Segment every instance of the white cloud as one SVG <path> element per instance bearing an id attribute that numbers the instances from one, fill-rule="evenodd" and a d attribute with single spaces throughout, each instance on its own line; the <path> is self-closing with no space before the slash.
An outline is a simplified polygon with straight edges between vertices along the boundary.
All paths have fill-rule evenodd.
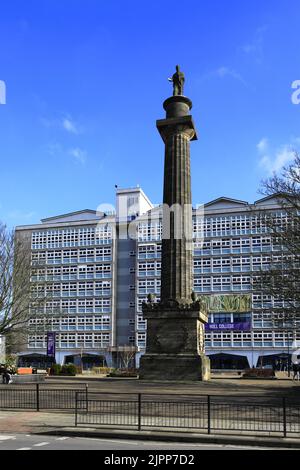
<path id="1" fill-rule="evenodd" d="M 79 147 L 75 147 L 67 149 L 67 148 L 63 146 L 60 142 L 52 142 L 47 144 L 45 148 L 48 154 L 52 157 L 61 158 L 65 158 L 66 156 L 70 156 L 72 157 L 74 161 L 78 162 L 83 165 L 86 163 L 87 159 L 87 151 Z"/>
<path id="2" fill-rule="evenodd" d="M 6 103 L 6 85 L 4 81 L 0 80 L 0 105 L 5 105 Z"/>
<path id="3" fill-rule="evenodd" d="M 270 175 L 280 172 L 282 168 L 293 161 L 295 156 L 295 150 L 290 144 L 286 144 L 282 146 L 273 152 L 272 152 L 270 148 L 268 138 L 264 138 L 257 144 L 257 148 L 260 156 L 259 165 L 262 168 Z"/>
<path id="4" fill-rule="evenodd" d="M 257 143 L 257 148 L 260 153 L 263 153 L 267 151 L 269 146 L 269 142 L 267 138 L 262 138 L 258 144 Z"/>
<path id="5" fill-rule="evenodd" d="M 221 78 L 228 76 L 234 79 L 239 81 L 245 85 L 246 87 L 247 85 L 247 83 L 241 75 L 236 71 L 235 70 L 225 66 L 221 66 L 216 70 L 214 74 Z"/>
<path id="6" fill-rule="evenodd" d="M 262 63 L 264 56 L 263 46 L 264 42 L 264 34 L 268 28 L 268 26 L 266 25 L 261 27 L 256 30 L 253 38 L 250 42 L 246 44 L 241 48 L 244 54 L 248 56 L 253 58 L 255 62 L 260 63 Z"/>
<path id="7" fill-rule="evenodd" d="M 78 134 L 78 129 L 74 122 L 70 119 L 68 118 L 64 118 L 62 122 L 62 125 L 65 130 L 69 132 L 74 134 Z"/>
<path id="8" fill-rule="evenodd" d="M 43 118 L 41 118 L 41 122 L 45 128 L 54 128 L 61 129 L 73 134 L 79 134 L 81 131 L 78 126 L 70 116 L 63 116 L 65 117 L 55 119 Z"/>
<path id="9" fill-rule="evenodd" d="M 68 151 L 68 154 L 74 158 L 75 160 L 84 165 L 86 163 L 87 157 L 87 153 L 86 151 L 81 149 L 78 147 L 74 148 L 73 148 Z"/>

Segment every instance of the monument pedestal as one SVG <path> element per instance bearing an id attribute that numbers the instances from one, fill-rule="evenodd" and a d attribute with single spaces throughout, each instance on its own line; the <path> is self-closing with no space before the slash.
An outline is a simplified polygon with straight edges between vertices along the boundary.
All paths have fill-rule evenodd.
<path id="1" fill-rule="evenodd" d="M 201 311 L 200 302 L 195 302 L 189 305 L 181 306 L 174 302 L 173 305 L 149 304 L 143 304 L 143 315 L 147 322 L 147 353 L 141 357 L 139 378 L 147 380 L 171 380 L 175 381 L 182 380 L 192 381 L 203 380 L 209 380 L 210 376 L 210 360 L 203 354 L 204 346 L 204 325 L 207 321 L 207 315 Z"/>

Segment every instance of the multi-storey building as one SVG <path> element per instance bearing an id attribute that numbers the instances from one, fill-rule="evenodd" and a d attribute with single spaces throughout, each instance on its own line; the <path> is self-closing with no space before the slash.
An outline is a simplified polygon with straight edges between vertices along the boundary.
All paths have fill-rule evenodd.
<path id="1" fill-rule="evenodd" d="M 117 191 L 117 214 L 91 210 L 86 210 L 44 219 L 41 224 L 17 227 L 15 236 L 20 237 L 26 242 L 31 253 L 32 264 L 31 275 L 33 302 L 35 298 L 46 298 L 46 302 L 38 302 L 38 308 L 32 307 L 32 317 L 27 349 L 20 352 L 20 363 L 48 363 L 51 359 L 46 357 L 47 337 L 46 331 L 56 332 L 56 362 L 72 362 L 86 366 L 118 363 L 118 354 L 122 347 L 135 346 L 135 316 L 134 307 L 135 271 L 135 241 L 127 238 L 128 224 L 141 213 L 150 209 L 153 206 L 140 188 L 133 189 Z"/>
<path id="2" fill-rule="evenodd" d="M 284 225 L 287 220 L 286 214 L 278 204 L 275 197 L 267 197 L 257 201 L 253 204 L 243 201 L 226 198 L 220 198 L 205 204 L 202 208 L 193 211 L 194 243 L 194 291 L 205 298 L 211 306 L 208 324 L 206 330 L 206 354 L 210 357 L 213 368 L 222 369 L 241 368 L 270 364 L 280 360 L 285 361 L 295 339 L 299 340 L 297 329 L 290 330 L 280 330 L 272 320 L 272 307 L 286 307 L 270 296 L 253 290 L 253 280 L 260 270 L 267 270 L 271 262 L 282 258 L 283 250 L 281 246 L 274 244 L 274 238 L 269 235 L 265 217 L 271 212 L 275 213 L 280 224 Z M 158 302 L 160 293 L 161 241 L 162 228 L 161 221 L 161 210 L 153 209 L 150 216 L 146 214 L 138 218 L 137 262 L 136 281 L 137 288 L 136 307 L 137 344 L 140 350 L 139 355 L 143 354 L 146 344 L 146 324 L 142 315 L 142 303 L 149 293 L 155 294 Z"/>
<path id="3" fill-rule="evenodd" d="M 142 314 L 142 303 L 150 292 L 155 295 L 158 302 L 160 293 L 161 247 L 162 228 L 160 207 L 154 207 L 140 188 L 117 190 L 116 214 L 86 210 L 42 220 L 40 225 L 17 227 L 17 235 L 27 239 L 32 253 L 32 271 L 31 275 L 33 294 L 48 298 L 43 311 L 51 321 L 51 330 L 56 332 L 56 361 L 61 363 L 85 359 L 84 365 L 100 364 L 118 364 L 118 350 L 123 347 L 137 347 L 136 361 L 138 366 L 141 354 L 145 351 L 147 326 Z M 277 205 L 276 198 L 267 197 L 250 204 L 246 202 L 227 198 L 219 198 L 193 211 L 194 241 L 194 290 L 199 296 L 203 295 L 210 304 L 209 324 L 206 330 L 206 354 L 210 356 L 213 368 L 240 368 L 270 363 L 288 353 L 296 333 L 277 329 L 272 322 L 271 306 L 278 307 L 278 302 L 269 296 L 253 291 L 252 282 L 261 269 L 268 269 L 271 259 L 282 258 L 282 247 L 273 243 L 264 220 L 264 214 L 275 212 L 283 225 L 286 221 L 286 213 Z M 38 354 L 40 359 L 46 355 L 46 336 L 40 323 L 46 320 L 37 313 L 37 317 L 30 321 L 37 324 L 37 332 L 29 337 L 27 350 L 20 354 L 24 360 L 32 361 L 32 354 Z"/>

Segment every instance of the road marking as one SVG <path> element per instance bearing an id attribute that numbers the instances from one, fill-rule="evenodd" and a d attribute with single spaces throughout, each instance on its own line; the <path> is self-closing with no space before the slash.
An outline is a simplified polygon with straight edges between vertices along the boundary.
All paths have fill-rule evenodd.
<path id="1" fill-rule="evenodd" d="M 11 439 L 16 439 L 16 437 L 11 435 L 0 435 L 0 441 L 3 441 Z"/>
<path id="2" fill-rule="evenodd" d="M 61 441 L 69 439 L 69 437 L 59 437 L 61 438 L 56 438 L 56 440 L 61 440 Z"/>
<path id="3" fill-rule="evenodd" d="M 49 445 L 49 442 L 42 442 L 40 443 L 35 444 L 33 445 L 37 447 L 42 446 Z"/>
<path id="4" fill-rule="evenodd" d="M 24 448 L 15 449 L 18 450 L 22 451 L 27 450 L 31 450 L 31 448 L 29 447 L 22 447 Z"/>

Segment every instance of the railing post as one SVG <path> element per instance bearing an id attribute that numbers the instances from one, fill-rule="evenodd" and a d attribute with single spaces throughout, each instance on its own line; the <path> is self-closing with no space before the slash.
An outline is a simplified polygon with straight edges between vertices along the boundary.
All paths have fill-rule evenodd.
<path id="1" fill-rule="evenodd" d="M 282 402 L 283 406 L 283 434 L 285 438 L 287 435 L 287 430 L 286 413 L 286 399 L 287 398 L 283 397 L 283 404 Z"/>
<path id="2" fill-rule="evenodd" d="M 36 411 L 38 411 L 39 413 L 40 409 L 40 398 L 39 389 L 39 385 L 37 382 L 36 387 Z"/>
<path id="3" fill-rule="evenodd" d="M 88 405 L 88 385 L 87 383 L 85 384 L 86 390 L 86 412 L 88 413 L 89 408 Z"/>
<path id="4" fill-rule="evenodd" d="M 138 396 L 138 431 L 141 431 L 141 406 L 142 402 L 141 397 L 141 393 L 139 393 Z"/>
<path id="5" fill-rule="evenodd" d="M 210 395 L 208 395 L 207 398 L 207 411 L 208 427 L 208 434 L 211 434 L 211 406 Z"/>
<path id="6" fill-rule="evenodd" d="M 76 391 L 75 392 L 75 427 L 77 427 L 77 409 L 78 397 L 78 393 L 80 392 Z"/>

